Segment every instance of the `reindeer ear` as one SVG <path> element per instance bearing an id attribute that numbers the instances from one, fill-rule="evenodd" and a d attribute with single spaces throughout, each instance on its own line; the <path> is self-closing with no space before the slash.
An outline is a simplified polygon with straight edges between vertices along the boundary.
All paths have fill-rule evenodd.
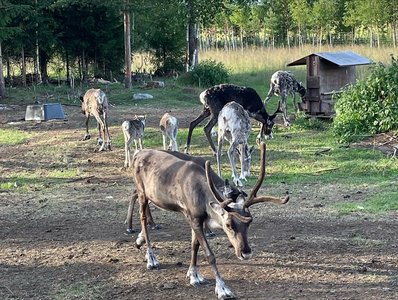
<path id="1" fill-rule="evenodd" d="M 218 215 L 223 216 L 226 212 L 226 210 L 222 208 L 220 204 L 216 202 L 210 202 L 210 205 L 212 208 Z"/>

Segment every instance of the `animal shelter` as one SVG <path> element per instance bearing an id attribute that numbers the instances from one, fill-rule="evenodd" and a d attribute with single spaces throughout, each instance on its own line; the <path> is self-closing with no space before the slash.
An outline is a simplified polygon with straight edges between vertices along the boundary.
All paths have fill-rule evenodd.
<path id="1" fill-rule="evenodd" d="M 306 65 L 307 74 L 306 77 L 307 90 L 306 95 L 306 102 L 302 104 L 303 110 L 308 114 L 312 116 L 325 117 L 332 117 L 335 113 L 334 108 L 334 104 L 338 95 L 347 85 L 356 83 L 356 66 L 372 64 L 372 62 L 367 58 L 350 51 L 342 51 L 340 52 L 324 52 L 314 53 L 287 64 L 287 66 L 291 66 Z"/>

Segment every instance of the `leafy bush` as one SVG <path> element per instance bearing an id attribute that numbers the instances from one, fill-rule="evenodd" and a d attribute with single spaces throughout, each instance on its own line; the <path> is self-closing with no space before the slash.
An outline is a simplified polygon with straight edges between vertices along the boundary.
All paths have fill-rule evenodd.
<path id="1" fill-rule="evenodd" d="M 223 63 L 212 60 L 204 60 L 194 67 L 192 71 L 190 72 L 192 76 L 192 84 L 202 87 L 206 88 L 214 85 L 228 82 L 230 74 L 229 70 L 225 67 Z"/>
<path id="2" fill-rule="evenodd" d="M 375 66 L 367 78 L 349 87 L 346 91 L 342 93 L 335 106 L 336 114 L 333 125 L 333 134 L 342 142 L 348 142 L 359 139 L 362 136 L 371 135 L 391 130 L 398 129 L 398 61 L 392 56 L 392 64 L 386 67 L 381 63 Z"/>

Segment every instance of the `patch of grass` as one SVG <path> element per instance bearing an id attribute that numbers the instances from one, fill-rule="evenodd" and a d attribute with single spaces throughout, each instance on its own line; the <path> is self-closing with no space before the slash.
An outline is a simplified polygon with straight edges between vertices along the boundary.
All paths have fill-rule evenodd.
<path id="1" fill-rule="evenodd" d="M 372 196 L 363 202 L 357 203 L 348 202 L 340 204 L 337 207 L 339 214 L 344 215 L 348 215 L 355 212 L 370 213 L 372 214 L 377 213 L 386 213 L 392 211 L 398 211 L 398 191 L 396 188 L 395 191 L 392 190 L 380 192 Z"/>
<path id="2" fill-rule="evenodd" d="M 11 146 L 24 143 L 28 140 L 30 135 L 26 132 L 21 131 L 16 129 L 0 129 L 0 146 L 2 145 L 7 146 Z"/>
<path id="3" fill-rule="evenodd" d="M 99 287 L 97 286 L 93 286 L 86 283 L 79 282 L 64 286 L 55 292 L 54 299 L 62 300 L 71 299 L 84 299 L 88 300 L 93 299 L 101 299 L 103 298 L 102 293 Z"/>
<path id="4" fill-rule="evenodd" d="M 63 183 L 67 179 L 72 179 L 77 177 L 80 173 L 78 168 L 60 168 L 55 170 L 53 169 L 49 170 L 41 168 L 37 168 L 34 172 L 15 172 L 10 176 L 1 180 L 0 185 L 0 190 L 3 191 L 18 189 L 25 190 L 34 187 L 36 188 L 44 186 L 47 182 L 56 183 Z"/>

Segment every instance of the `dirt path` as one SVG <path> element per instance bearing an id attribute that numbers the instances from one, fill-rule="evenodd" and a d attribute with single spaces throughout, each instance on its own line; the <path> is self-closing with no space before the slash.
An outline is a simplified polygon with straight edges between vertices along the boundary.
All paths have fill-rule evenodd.
<path id="1" fill-rule="evenodd" d="M 131 236 L 125 235 L 124 221 L 132 185 L 130 172 L 121 169 L 124 159 L 123 149 L 115 149 L 111 152 L 97 153 L 94 141 L 81 142 L 83 131 L 83 119 L 78 108 L 71 106 L 64 107 L 69 121 L 38 123 L 19 122 L 24 118 L 25 107 L 17 107 L 0 111 L 0 123 L 2 127 L 16 127 L 36 134 L 27 143 L 12 147 L 0 146 L 0 168 L 2 181 L 10 180 L 10 175 L 16 168 L 25 175 L 24 182 L 14 182 L 24 187 L 0 191 L 0 299 L 214 299 L 214 277 L 201 252 L 200 262 L 202 274 L 211 281 L 210 285 L 198 288 L 191 287 L 186 277 L 190 254 L 190 230 L 182 216 L 154 209 L 153 214 L 162 229 L 150 232 L 161 267 L 158 271 L 147 271 L 144 261 L 144 251 L 136 249 Z M 290 185 L 282 182 L 267 189 L 270 194 L 284 194 L 287 188 L 293 196 L 286 206 L 258 205 L 253 207 L 252 212 L 255 218 L 249 234 L 255 257 L 248 261 L 237 261 L 224 233 L 220 232 L 210 242 L 225 281 L 240 299 L 398 299 L 398 213 L 379 216 L 351 215 L 338 217 L 333 208 L 336 203 L 349 197 L 354 201 L 367 193 L 366 187 L 360 191 L 355 187 L 332 184 Z M 114 110 L 111 133 L 116 134 L 121 120 L 128 117 L 132 112 Z M 196 110 L 176 110 L 183 127 L 200 112 L 200 107 Z M 39 183 L 29 174 L 34 171 L 58 175 Z M 74 179 L 61 180 L 58 172 L 68 172 L 78 170 Z M 162 110 L 150 110 L 151 115 L 160 117 Z M 55 149 L 47 148 L 48 144 L 54 145 Z M 132 113 L 149 113 L 137 110 Z M 155 121 L 148 126 L 158 126 Z M 134 219 L 136 227 L 138 218 Z"/>

